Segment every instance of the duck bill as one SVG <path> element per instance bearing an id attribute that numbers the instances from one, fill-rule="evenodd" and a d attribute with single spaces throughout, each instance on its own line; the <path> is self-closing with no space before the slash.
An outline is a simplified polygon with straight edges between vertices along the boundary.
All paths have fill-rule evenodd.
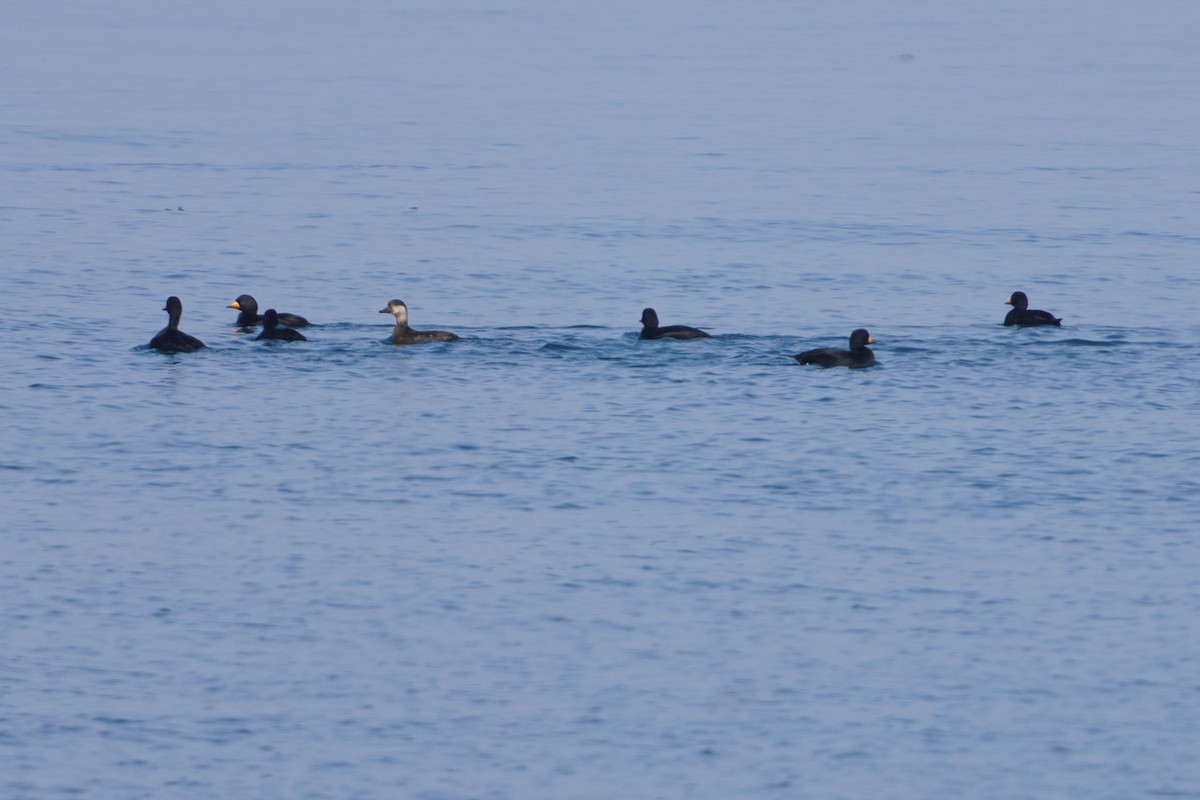
<path id="1" fill-rule="evenodd" d="M 241 306 L 236 300 L 227 306 L 230 308 L 241 310 Z"/>

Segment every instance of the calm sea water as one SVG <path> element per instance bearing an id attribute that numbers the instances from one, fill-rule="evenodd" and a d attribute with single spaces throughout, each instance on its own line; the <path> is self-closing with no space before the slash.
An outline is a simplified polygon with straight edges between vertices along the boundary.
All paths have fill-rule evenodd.
<path id="1" fill-rule="evenodd" d="M 604 3 L 588 7 L 544 1 L 288 4 L 13 1 L 0 12 L 0 261 L 7 311 L 1 320 L 0 797 L 40 798 L 1122 798 L 1200 797 L 1200 554 L 1200 372 L 1196 8 L 1194 2 L 1007 4 Z M 234 330 L 229 302 L 241 292 L 316 321 L 308 343 L 268 346 Z M 844 341 L 860 325 L 872 330 L 879 366 L 863 371 L 801 369 L 789 354 Z M 456 330 L 462 342 L 396 349 L 379 309 L 393 296 L 408 301 L 414 326 Z M 186 357 L 146 351 L 170 293 L 184 299 L 183 328 L 210 346 Z M 1005 330 L 1003 301 L 1017 288 L 1065 320 L 1061 330 Z M 704 342 L 638 342 L 642 307 L 716 334 Z"/>

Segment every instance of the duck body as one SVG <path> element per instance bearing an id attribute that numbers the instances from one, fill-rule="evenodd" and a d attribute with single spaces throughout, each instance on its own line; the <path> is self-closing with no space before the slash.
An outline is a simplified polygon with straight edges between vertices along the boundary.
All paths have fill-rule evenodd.
<path id="1" fill-rule="evenodd" d="M 642 313 L 641 320 L 643 327 L 639 335 L 639 339 L 650 340 L 669 338 L 673 339 L 686 340 L 700 338 L 710 338 L 710 334 L 700 329 L 683 325 L 660 326 L 656 311 L 652 308 L 645 308 Z"/>
<path id="2" fill-rule="evenodd" d="M 393 299 L 378 313 L 387 313 L 393 315 L 397 321 L 390 340 L 393 345 L 409 345 L 435 341 L 450 342 L 461 338 L 452 332 L 437 330 L 418 331 L 410 327 L 408 323 L 408 310 L 404 301 L 397 299 Z"/>
<path id="3" fill-rule="evenodd" d="M 274 309 L 268 309 L 263 316 L 263 329 L 255 340 L 307 341 L 306 337 L 300 332 L 289 327 L 281 327 L 279 316 Z"/>
<path id="4" fill-rule="evenodd" d="M 197 338 L 178 330 L 182 313 L 182 303 L 178 297 L 172 296 L 167 299 L 163 310 L 168 312 L 169 316 L 168 325 L 157 333 L 150 341 L 149 346 L 162 352 L 175 353 L 193 352 L 205 348 L 205 344 Z"/>
<path id="5" fill-rule="evenodd" d="M 1054 317 L 1051 313 L 1041 310 L 1028 308 L 1028 299 L 1025 293 L 1019 291 L 1013 293 L 1005 303 L 1014 306 L 1007 314 L 1003 323 L 1004 326 L 1018 326 L 1025 327 L 1046 325 L 1061 326 L 1061 318 Z"/>
<path id="6" fill-rule="evenodd" d="M 252 327 L 262 324 L 265 316 L 258 313 L 258 305 L 256 300 L 253 296 L 242 294 L 228 306 L 240 311 L 235 324 L 239 327 Z M 310 325 L 309 321 L 301 316 L 285 312 L 277 313 L 278 324 L 291 328 L 305 327 Z"/>
<path id="7" fill-rule="evenodd" d="M 875 363 L 873 351 L 865 345 L 875 342 L 866 329 L 857 329 L 849 337 L 850 350 L 836 348 L 820 348 L 806 351 L 793 356 L 801 365 L 813 364 L 823 367 L 837 367 L 842 366 L 852 368 L 869 367 Z"/>

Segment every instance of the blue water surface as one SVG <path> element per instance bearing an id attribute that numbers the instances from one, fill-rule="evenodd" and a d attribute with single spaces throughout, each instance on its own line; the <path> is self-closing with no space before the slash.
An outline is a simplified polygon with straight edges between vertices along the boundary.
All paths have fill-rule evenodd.
<path id="1" fill-rule="evenodd" d="M 0 505 L 0 796 L 7 798 L 595 798 L 1199 798 L 1200 421 L 1196 6 L 1191 3 L 915 4 L 439 2 L 108 4 L 9 1 L 0 24 L 0 268 L 8 311 L 0 318 Z M 304 343 L 266 344 L 233 327 L 240 293 L 316 321 Z M 801 368 L 790 354 L 845 342 L 854 327 L 870 328 L 879 364 L 867 370 Z M 183 329 L 209 344 L 195 355 L 148 351 L 168 294 L 184 300 Z M 404 298 L 416 327 L 454 330 L 462 341 L 394 348 L 382 306 Z M 1016 289 L 1064 320 L 1062 329 L 1004 329 L 1005 299 Z M 690 342 L 637 340 L 644 306 L 714 335 Z"/>

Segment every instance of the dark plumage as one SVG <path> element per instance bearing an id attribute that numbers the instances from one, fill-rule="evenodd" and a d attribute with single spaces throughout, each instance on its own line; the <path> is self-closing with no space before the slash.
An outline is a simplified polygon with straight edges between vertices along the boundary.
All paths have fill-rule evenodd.
<path id="1" fill-rule="evenodd" d="M 675 325 L 660 327 L 656 311 L 652 308 L 645 308 L 642 313 L 641 320 L 643 327 L 639 339 L 658 339 L 669 338 L 682 340 L 700 338 L 709 338 L 710 334 L 700 329 L 682 325 Z"/>
<path id="2" fill-rule="evenodd" d="M 843 366 L 853 368 L 868 367 L 875 363 L 874 353 L 866 345 L 875 342 L 866 329 L 856 329 L 849 337 L 850 349 L 824 348 L 809 350 L 793 356 L 801 365 L 814 364 L 824 367 L 832 367 Z"/>
<path id="3" fill-rule="evenodd" d="M 378 312 L 392 314 L 397 321 L 391 337 L 391 342 L 396 345 L 404 345 L 417 344 L 432 341 L 441 341 L 445 342 L 458 340 L 460 337 L 451 332 L 438 330 L 418 331 L 411 328 L 408 323 L 408 309 L 403 300 L 394 299 Z"/>
<path id="4" fill-rule="evenodd" d="M 258 304 L 254 297 L 244 294 L 239 296 L 228 307 L 236 309 L 240 312 L 235 324 L 239 327 L 253 327 L 262 323 L 265 315 L 258 315 Z M 277 314 L 279 323 L 290 328 L 306 327 L 310 324 L 305 317 L 284 312 Z"/>
<path id="5" fill-rule="evenodd" d="M 298 331 L 287 327 L 280 327 L 279 314 L 273 309 L 268 309 L 263 316 L 263 330 L 256 338 L 256 340 L 307 341 L 306 337 Z"/>
<path id="6" fill-rule="evenodd" d="M 198 339 L 179 330 L 179 325 L 182 313 L 182 303 L 178 297 L 172 296 L 167 299 L 163 310 L 169 312 L 169 324 L 157 333 L 149 343 L 149 347 L 165 352 L 191 352 L 206 348 L 205 344 Z"/>
<path id="7" fill-rule="evenodd" d="M 1018 291 L 1013 293 L 1005 303 L 1014 307 L 1006 315 L 1003 326 L 1031 326 L 1046 325 L 1061 326 L 1061 319 L 1055 317 L 1047 311 L 1032 309 L 1028 309 L 1028 299 L 1025 293 Z"/>

